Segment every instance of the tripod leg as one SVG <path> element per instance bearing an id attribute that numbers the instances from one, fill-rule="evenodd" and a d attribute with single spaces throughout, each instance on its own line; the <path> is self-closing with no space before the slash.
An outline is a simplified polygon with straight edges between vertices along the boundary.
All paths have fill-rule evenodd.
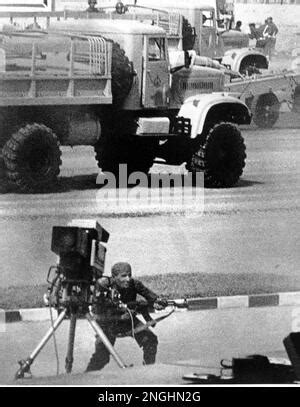
<path id="1" fill-rule="evenodd" d="M 26 373 L 30 371 L 30 367 L 33 362 L 43 348 L 64 319 L 68 309 L 64 309 L 60 314 L 56 320 L 55 320 L 53 325 L 47 332 L 40 342 L 34 350 L 26 360 L 23 360 L 19 361 L 20 367 L 18 371 L 17 371 L 15 375 L 15 379 L 25 378 L 24 377 L 24 373 Z"/>
<path id="2" fill-rule="evenodd" d="M 66 373 L 70 373 L 72 369 L 73 363 L 73 358 L 74 346 L 75 336 L 76 324 L 77 318 L 75 313 L 71 313 L 70 320 L 69 336 L 68 345 L 67 356 L 66 354 L 65 365 Z"/>
<path id="3" fill-rule="evenodd" d="M 102 329 L 97 323 L 94 318 L 90 313 L 86 313 L 86 317 L 91 326 L 95 332 L 99 337 L 109 352 L 113 357 L 121 369 L 122 368 L 126 368 L 126 366 L 122 360 L 117 353 L 105 334 Z"/>

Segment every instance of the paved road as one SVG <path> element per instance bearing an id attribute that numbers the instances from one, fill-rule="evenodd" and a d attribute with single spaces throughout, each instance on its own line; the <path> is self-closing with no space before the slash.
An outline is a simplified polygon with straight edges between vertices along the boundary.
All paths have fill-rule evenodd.
<path id="1" fill-rule="evenodd" d="M 50 250 L 52 225 L 64 225 L 74 217 L 90 217 L 99 219 L 112 235 L 108 245 L 107 267 L 117 260 L 126 259 L 132 263 L 137 275 L 176 272 L 225 272 L 238 273 L 243 272 L 280 273 L 297 274 L 300 261 L 299 239 L 300 139 L 297 127 L 300 123 L 296 115 L 284 115 L 278 126 L 271 130 L 243 129 L 247 147 L 247 164 L 242 179 L 235 188 L 204 190 L 204 212 L 193 216 L 104 217 L 103 214 L 120 213 L 122 209 L 114 198 L 107 201 L 99 198 L 99 190 L 95 184 L 97 169 L 92 148 L 64 149 L 61 185 L 57 191 L 50 194 L 24 195 L 4 191 L 0 197 L 0 228 L 1 286 L 32 284 L 44 282 L 47 268 L 57 260 Z"/>
<path id="2" fill-rule="evenodd" d="M 157 356 L 157 363 L 168 365 L 167 367 L 155 366 L 151 368 L 149 372 L 139 370 L 142 365 L 142 352 L 132 338 L 117 339 L 115 348 L 123 360 L 125 364 L 133 364 L 137 369 L 127 372 L 119 369 L 113 359 L 101 373 L 96 375 L 93 379 L 90 375 L 76 376 L 66 381 L 61 378 L 55 382 L 59 384 L 67 383 L 94 384 L 151 384 L 181 383 L 182 372 L 186 373 L 201 372 L 219 374 L 220 360 L 224 358 L 240 357 L 251 354 L 258 354 L 288 359 L 282 341 L 293 329 L 299 318 L 299 307 L 284 306 L 280 307 L 272 307 L 182 312 L 173 313 L 169 318 L 158 324 L 154 331 L 159 336 L 159 348 Z M 47 322 L 16 323 L 6 324 L 6 332 L 0 333 L 0 383 L 11 383 L 17 368 L 17 360 L 28 357 L 51 324 Z M 78 322 L 76 334 L 73 373 L 82 373 L 85 369 L 94 347 L 94 335 L 92 330 L 84 319 Z M 55 376 L 57 371 L 57 365 L 52 338 L 32 365 L 32 372 L 36 377 Z M 59 361 L 59 372 L 64 374 L 64 362 L 66 351 L 69 322 L 65 321 L 56 333 Z M 47 380 L 43 383 L 51 384 Z"/>

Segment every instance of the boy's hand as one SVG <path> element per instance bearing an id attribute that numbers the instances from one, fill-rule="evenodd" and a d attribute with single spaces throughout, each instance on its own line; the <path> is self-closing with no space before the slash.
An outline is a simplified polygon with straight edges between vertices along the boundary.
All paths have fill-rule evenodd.
<path id="1" fill-rule="evenodd" d="M 156 298 L 158 299 L 154 302 L 153 306 L 155 310 L 162 310 L 168 306 L 168 304 L 167 300 L 166 300 L 162 298 Z"/>

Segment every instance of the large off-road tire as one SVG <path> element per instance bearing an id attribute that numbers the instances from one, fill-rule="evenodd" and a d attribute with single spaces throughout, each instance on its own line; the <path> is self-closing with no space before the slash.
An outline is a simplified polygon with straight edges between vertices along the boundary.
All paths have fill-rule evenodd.
<path id="1" fill-rule="evenodd" d="M 3 156 L 1 150 L 0 151 L 0 181 L 5 178 L 5 168 Z"/>
<path id="2" fill-rule="evenodd" d="M 277 121 L 279 117 L 280 104 L 277 97 L 274 93 L 268 93 L 256 96 L 255 96 L 251 105 L 251 109 L 253 116 L 253 120 L 256 125 L 261 128 L 272 128 Z"/>
<path id="3" fill-rule="evenodd" d="M 116 107 L 121 104 L 129 93 L 132 86 L 134 73 L 133 72 L 133 67 L 125 53 L 118 43 L 112 42 L 112 66 L 111 70 L 112 80 L 112 89 L 113 103 Z"/>
<path id="4" fill-rule="evenodd" d="M 61 153 L 56 135 L 49 128 L 44 125 L 34 123 L 26 126 L 20 129 L 8 140 L 3 149 L 3 156 L 6 169 L 6 173 L 9 180 L 14 184 L 23 192 L 48 191 L 57 179 L 61 162 Z"/>
<path id="5" fill-rule="evenodd" d="M 293 106 L 292 108 L 293 112 L 298 113 L 300 113 L 300 87 L 298 86 L 297 86 L 293 94 Z"/>
<path id="6" fill-rule="evenodd" d="M 127 174 L 137 171 L 148 173 L 153 163 L 155 156 L 155 144 L 153 140 L 136 137 L 137 121 L 132 118 L 127 118 L 124 116 L 111 118 L 111 120 L 105 120 L 101 122 L 102 128 L 101 137 L 95 146 L 96 158 L 99 168 L 101 168 L 103 172 L 110 172 L 118 176 L 119 172 L 119 164 L 127 164 Z"/>
<path id="7" fill-rule="evenodd" d="M 191 50 L 193 49 L 195 42 L 196 36 L 193 28 L 189 22 L 185 17 L 183 17 L 182 26 L 182 43 L 183 49 L 184 51 Z"/>
<path id="8" fill-rule="evenodd" d="M 210 131 L 204 143 L 200 147 L 192 156 L 190 161 L 186 167 L 193 172 L 204 171 L 204 182 L 206 187 L 212 187 L 217 188 L 234 186 L 238 181 L 243 172 L 245 164 L 246 155 L 245 151 L 246 149 L 243 138 L 237 126 L 231 123 L 223 122 L 215 125 Z"/>

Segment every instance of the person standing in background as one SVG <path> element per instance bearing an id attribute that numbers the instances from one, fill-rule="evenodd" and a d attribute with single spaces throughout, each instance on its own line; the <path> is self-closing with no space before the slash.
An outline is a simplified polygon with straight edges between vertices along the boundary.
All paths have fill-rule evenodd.
<path id="1" fill-rule="evenodd" d="M 241 21 L 237 21 L 234 29 L 236 31 L 240 31 L 241 32 L 242 21 L 241 23 Z"/>
<path id="2" fill-rule="evenodd" d="M 273 21 L 272 17 L 268 17 L 266 21 L 266 25 L 263 32 L 263 36 L 266 41 L 265 50 L 267 57 L 268 55 L 269 61 L 271 60 L 274 53 L 276 42 L 276 38 L 279 31 L 277 26 L 276 25 Z"/>
<path id="3" fill-rule="evenodd" d="M 88 4 L 89 6 L 86 10 L 86 11 L 91 12 L 96 12 L 100 11 L 96 8 L 97 0 L 88 0 Z"/>

